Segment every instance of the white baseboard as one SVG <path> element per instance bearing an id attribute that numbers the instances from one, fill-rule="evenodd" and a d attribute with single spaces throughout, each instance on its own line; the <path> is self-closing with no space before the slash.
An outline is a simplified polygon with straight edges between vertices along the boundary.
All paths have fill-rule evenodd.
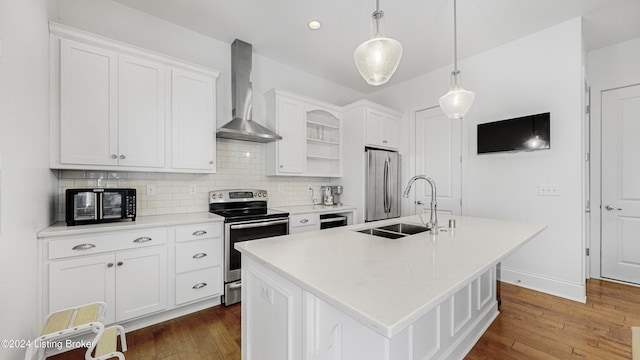
<path id="1" fill-rule="evenodd" d="M 503 282 L 542 292 L 552 295 L 583 303 L 586 303 L 586 287 L 584 283 L 580 284 L 572 283 L 535 274 L 528 273 L 502 266 L 500 270 L 499 280 Z"/>

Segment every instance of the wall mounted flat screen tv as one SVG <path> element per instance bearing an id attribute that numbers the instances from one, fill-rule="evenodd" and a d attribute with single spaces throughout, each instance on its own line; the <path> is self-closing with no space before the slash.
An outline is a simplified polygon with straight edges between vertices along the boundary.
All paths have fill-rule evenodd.
<path id="1" fill-rule="evenodd" d="M 480 124 L 477 125 L 477 154 L 501 152 L 531 151 L 535 150 L 550 149 L 550 112 Z"/>

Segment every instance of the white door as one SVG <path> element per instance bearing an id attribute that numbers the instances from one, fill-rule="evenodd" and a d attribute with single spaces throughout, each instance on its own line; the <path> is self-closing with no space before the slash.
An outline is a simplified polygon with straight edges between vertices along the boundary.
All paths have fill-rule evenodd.
<path id="1" fill-rule="evenodd" d="M 61 106 L 60 110 L 61 124 L 61 163 L 69 164 L 117 165 L 118 144 L 117 121 L 118 117 L 117 98 L 117 53 L 108 50 L 66 39 L 61 39 L 61 62 L 60 76 Z"/>
<path id="2" fill-rule="evenodd" d="M 165 67 L 159 63 L 126 55 L 119 55 L 118 110 L 118 148 L 119 166 L 164 167 L 165 163 Z"/>
<path id="3" fill-rule="evenodd" d="M 277 142 L 278 154 L 278 171 L 281 173 L 304 173 L 306 169 L 306 136 L 305 132 L 306 126 L 304 105 L 300 101 L 279 96 L 277 108 L 278 124 L 277 132 L 283 139 Z"/>
<path id="4" fill-rule="evenodd" d="M 601 262 L 601 277 L 640 284 L 640 116 L 640 85 L 602 92 L 602 201 L 601 205 L 602 237 Z"/>
<path id="5" fill-rule="evenodd" d="M 180 69 L 174 69 L 172 73 L 172 168 L 215 171 L 216 167 L 215 161 L 216 157 L 215 114 L 214 106 L 215 98 L 215 81 L 213 77 Z"/>
<path id="6" fill-rule="evenodd" d="M 167 266 L 167 250 L 165 246 L 147 248 L 120 252 L 116 254 L 116 304 L 115 308 L 117 321 L 122 321 L 166 309 L 168 301 Z"/>
<path id="7" fill-rule="evenodd" d="M 77 257 L 72 259 L 56 261 L 49 264 L 49 313 L 66 308 L 97 301 L 106 302 L 107 306 L 105 317 L 105 323 L 115 323 L 115 286 L 114 257 L 112 253 L 98 255 Z"/>
<path id="8" fill-rule="evenodd" d="M 437 204 L 438 212 L 461 215 L 461 120 L 451 120 L 437 107 L 416 111 L 415 122 L 415 141 L 416 145 L 415 158 L 415 175 L 426 175 L 435 181 L 437 193 Z M 414 184 L 415 192 L 414 213 L 418 214 L 430 211 L 431 189 L 427 182 L 420 180 Z"/>

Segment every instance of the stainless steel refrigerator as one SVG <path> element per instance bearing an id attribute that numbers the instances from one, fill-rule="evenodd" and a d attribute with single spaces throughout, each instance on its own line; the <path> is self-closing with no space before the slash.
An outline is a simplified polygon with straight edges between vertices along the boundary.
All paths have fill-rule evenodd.
<path id="1" fill-rule="evenodd" d="M 365 170 L 365 221 L 372 221 L 400 217 L 400 198 L 401 186 L 400 182 L 401 170 L 401 156 L 397 152 L 367 148 L 365 150 L 365 159 L 366 163 Z"/>

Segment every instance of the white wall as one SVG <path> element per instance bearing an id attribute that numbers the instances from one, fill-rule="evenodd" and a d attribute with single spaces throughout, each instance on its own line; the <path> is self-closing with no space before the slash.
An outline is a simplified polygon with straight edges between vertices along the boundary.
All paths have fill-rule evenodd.
<path id="1" fill-rule="evenodd" d="M 600 278 L 600 246 L 601 242 L 600 233 L 600 198 L 601 194 L 600 181 L 601 156 L 600 152 L 601 140 L 601 127 L 606 125 L 601 118 L 601 95 L 602 91 L 613 89 L 626 86 L 640 84 L 640 38 L 592 51 L 588 54 L 587 65 L 587 74 L 589 83 L 591 87 L 591 195 L 592 202 L 591 209 L 591 260 L 590 277 Z"/>
<path id="2" fill-rule="evenodd" d="M 0 339 L 28 340 L 37 334 L 37 300 L 38 294 L 37 271 L 38 265 L 36 232 L 49 224 L 53 211 L 52 199 L 56 180 L 48 166 L 48 53 L 47 0 L 0 0 L 0 38 L 2 42 L 2 55 L 0 59 L 0 152 L 1 156 L 0 187 Z M 9 348 L 1 346 L 0 359 L 19 359 L 24 357 L 24 348 Z"/>
<path id="3" fill-rule="evenodd" d="M 582 58 L 581 19 L 577 18 L 459 62 L 463 86 L 476 92 L 476 101 L 463 122 L 463 211 L 465 215 L 501 218 L 544 223 L 549 227 L 519 251 L 513 254 L 502 263 L 502 280 L 580 301 L 585 300 L 582 227 L 582 142 L 581 138 Z M 476 155 L 476 124 L 547 111 L 551 111 L 551 150 L 527 153 Z M 438 98 L 448 91 L 450 66 L 374 94 L 371 99 L 408 112 L 402 129 L 410 140 L 403 151 L 407 155 L 416 140 L 411 137 L 415 111 L 437 105 Z M 555 197 L 538 197 L 538 184 L 558 184 L 562 195 Z M 412 175 L 413 159 L 406 160 L 405 179 Z M 459 39 L 460 46 L 464 46 L 464 39 Z M 410 207 L 405 203 L 404 211 Z"/>

